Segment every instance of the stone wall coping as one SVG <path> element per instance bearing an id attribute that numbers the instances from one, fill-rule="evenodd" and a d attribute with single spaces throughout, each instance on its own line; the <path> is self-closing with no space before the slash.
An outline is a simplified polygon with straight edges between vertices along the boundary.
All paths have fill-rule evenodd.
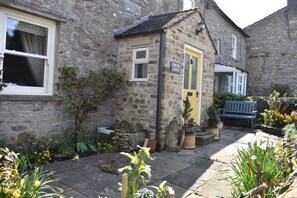
<path id="1" fill-rule="evenodd" d="M 28 95 L 24 96 L 18 95 L 0 95 L 0 101 L 55 101 L 60 102 L 62 99 L 60 97 L 56 96 L 42 96 Z"/>

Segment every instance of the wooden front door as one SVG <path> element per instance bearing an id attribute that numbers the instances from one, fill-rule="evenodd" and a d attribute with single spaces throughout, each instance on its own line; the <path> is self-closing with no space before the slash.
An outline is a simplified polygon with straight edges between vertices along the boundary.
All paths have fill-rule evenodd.
<path id="1" fill-rule="evenodd" d="M 191 116 L 195 121 L 196 123 L 200 123 L 198 121 L 199 96 L 200 86 L 200 75 L 201 69 L 200 64 L 201 66 L 200 54 L 194 51 L 187 49 L 185 50 L 184 69 L 184 78 L 183 91 L 183 95 L 182 99 L 185 100 L 187 95 L 189 98 L 189 100 L 193 109 L 191 113 L 193 115 Z"/>

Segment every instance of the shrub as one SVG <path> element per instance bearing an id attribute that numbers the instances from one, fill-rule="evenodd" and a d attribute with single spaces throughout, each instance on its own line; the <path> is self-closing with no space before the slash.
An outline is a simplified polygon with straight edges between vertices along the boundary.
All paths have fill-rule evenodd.
<path id="1" fill-rule="evenodd" d="M 35 168 L 33 172 L 30 176 L 28 174 L 20 175 L 18 170 L 19 166 L 19 160 L 18 155 L 6 148 L 0 148 L 0 197 L 26 198 L 31 197 L 63 197 L 57 191 L 57 190 L 48 184 L 54 181 L 51 178 L 54 172 L 47 173 L 43 172 L 40 168 Z"/>
<path id="2" fill-rule="evenodd" d="M 194 120 L 195 119 L 191 117 L 191 113 L 193 109 L 189 100 L 188 95 L 184 101 L 183 99 L 183 105 L 182 116 L 183 122 L 182 126 L 185 131 L 185 134 L 192 134 L 194 133 L 193 128 L 196 124 Z"/>
<path id="3" fill-rule="evenodd" d="M 223 108 L 224 106 L 225 101 L 228 100 L 234 100 L 239 101 L 237 100 L 241 101 L 246 99 L 246 97 L 244 96 L 240 96 L 232 93 L 222 92 L 214 92 L 214 97 L 213 95 L 214 100 L 213 103 L 216 108 Z"/>
<path id="4" fill-rule="evenodd" d="M 209 118 L 208 119 L 208 126 L 211 127 L 216 127 L 219 122 L 220 122 L 220 118 L 218 113 L 218 109 L 216 109 L 214 105 L 212 105 L 208 108 L 207 113 Z"/>
<path id="5" fill-rule="evenodd" d="M 281 98 L 282 97 L 283 97 L 287 95 L 291 96 L 292 94 L 290 88 L 288 84 L 274 84 L 272 87 L 272 92 L 275 91 L 279 93 Z"/>
<path id="6" fill-rule="evenodd" d="M 226 178 L 230 183 L 232 187 L 232 191 L 233 197 L 239 197 L 243 192 L 247 192 L 263 184 L 267 184 L 267 189 L 263 193 L 263 197 L 274 197 L 273 192 L 274 188 L 281 186 L 287 179 L 287 175 L 285 175 L 285 167 L 281 166 L 276 157 L 274 147 L 271 145 L 264 146 L 264 144 L 257 145 L 257 143 L 253 143 L 248 145 L 248 149 L 242 149 L 238 151 L 238 155 L 236 159 L 232 161 L 231 166 L 232 171 L 230 176 Z"/>
<path id="7" fill-rule="evenodd" d="M 99 105 L 108 98 L 112 97 L 117 91 L 122 90 L 126 87 L 127 81 L 124 74 L 111 69 L 103 69 L 99 72 L 90 71 L 88 75 L 84 76 L 78 76 L 78 67 L 63 66 L 60 70 L 59 83 L 57 83 L 57 88 L 62 91 L 63 96 L 63 100 L 67 108 L 74 116 L 74 124 L 75 126 L 74 131 L 82 131 L 82 126 L 84 122 L 88 117 L 89 113 L 97 111 L 98 104 Z"/>
<path id="8" fill-rule="evenodd" d="M 277 110 L 267 110 L 267 109 L 260 115 L 263 115 L 264 121 L 264 125 L 266 125 L 274 127 L 281 128 L 288 124 L 292 122 L 292 120 L 291 116 L 286 114 L 282 114 Z"/>

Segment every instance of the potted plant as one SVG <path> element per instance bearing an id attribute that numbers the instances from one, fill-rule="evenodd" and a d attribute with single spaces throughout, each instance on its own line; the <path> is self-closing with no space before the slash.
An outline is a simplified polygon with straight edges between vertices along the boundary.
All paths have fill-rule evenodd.
<path id="1" fill-rule="evenodd" d="M 207 123 L 208 121 L 208 126 L 205 130 L 214 134 L 215 136 L 214 140 L 219 140 L 220 138 L 220 132 L 223 127 L 223 123 L 221 121 L 219 116 L 218 109 L 213 105 L 212 105 L 208 108 L 207 112 L 209 119 L 208 117 Z"/>
<path id="2" fill-rule="evenodd" d="M 192 149 L 196 148 L 196 136 L 195 132 L 194 127 L 196 124 L 194 120 L 191 116 L 192 108 L 188 97 L 188 95 L 184 101 L 183 99 L 183 104 L 182 117 L 183 121 L 182 125 L 182 129 L 184 130 L 185 137 L 184 139 L 183 148 L 188 149 Z"/>

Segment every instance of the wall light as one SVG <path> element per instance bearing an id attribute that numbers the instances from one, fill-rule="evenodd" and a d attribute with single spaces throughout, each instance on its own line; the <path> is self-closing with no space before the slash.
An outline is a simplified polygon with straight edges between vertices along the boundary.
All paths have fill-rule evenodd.
<path id="1" fill-rule="evenodd" d="M 196 27 L 196 32 L 195 30 L 196 35 L 197 35 L 204 30 L 205 26 L 204 22 L 203 21 L 202 19 L 201 22 L 198 23 Z"/>

